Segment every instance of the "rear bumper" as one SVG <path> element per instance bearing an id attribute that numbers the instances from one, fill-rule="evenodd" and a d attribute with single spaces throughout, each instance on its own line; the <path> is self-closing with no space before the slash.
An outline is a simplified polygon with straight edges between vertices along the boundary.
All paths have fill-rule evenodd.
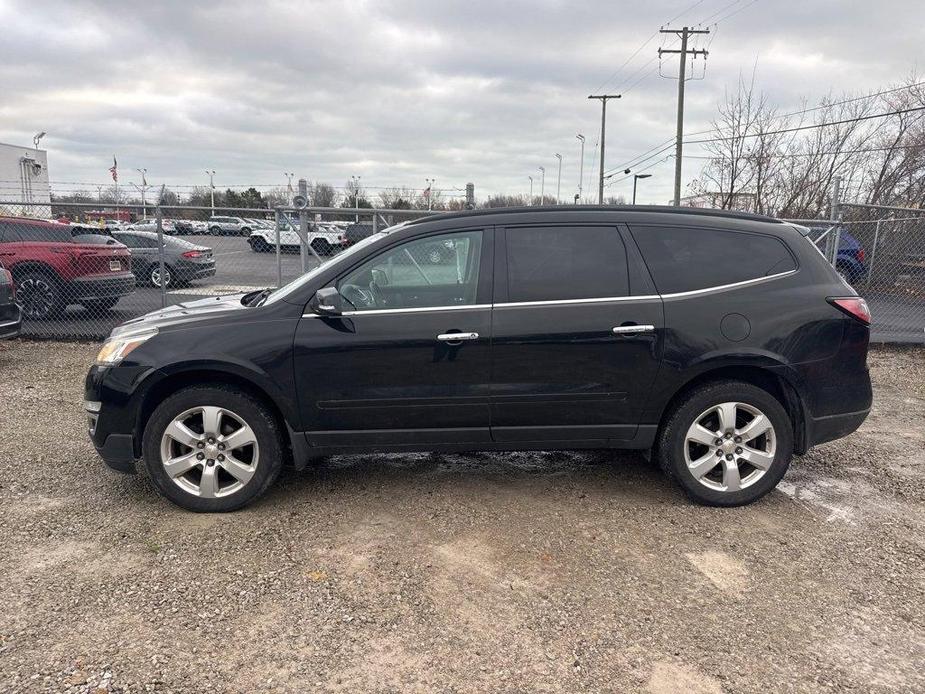
<path id="1" fill-rule="evenodd" d="M 216 272 L 215 263 L 214 262 L 207 264 L 196 264 L 192 263 L 186 264 L 178 264 L 175 268 L 175 273 L 178 279 L 186 281 L 189 280 L 200 279 L 214 276 Z"/>
<path id="2" fill-rule="evenodd" d="M 859 411 L 812 418 L 807 422 L 808 430 L 808 439 L 811 447 L 845 437 L 858 429 L 870 413 L 870 408 Z"/>
<path id="3" fill-rule="evenodd" d="M 130 271 L 113 276 L 100 277 L 100 276 L 75 278 L 70 284 L 69 291 L 69 298 L 76 300 L 90 300 L 125 296 L 134 292 L 136 284 L 134 276 Z"/>

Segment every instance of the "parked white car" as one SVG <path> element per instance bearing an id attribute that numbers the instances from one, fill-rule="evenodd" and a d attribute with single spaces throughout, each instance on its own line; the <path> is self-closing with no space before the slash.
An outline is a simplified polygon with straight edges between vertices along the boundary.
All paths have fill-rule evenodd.
<path id="1" fill-rule="evenodd" d="M 308 230 L 308 242 L 311 248 L 320 256 L 330 256 L 346 247 L 346 237 L 339 227 L 326 223 L 310 223 Z M 274 227 L 257 229 L 251 232 L 248 242 L 254 252 L 267 252 L 275 250 L 276 242 L 276 232 Z M 300 251 L 301 241 L 295 227 L 282 220 L 280 225 L 279 236 L 279 242 L 281 250 L 290 251 Z"/>
<path id="2" fill-rule="evenodd" d="M 253 229 L 254 223 L 239 217 L 221 216 L 212 216 L 208 222 L 208 231 L 213 235 L 249 235 Z"/>
<path id="3" fill-rule="evenodd" d="M 149 219 L 137 221 L 123 228 L 126 230 L 157 232 L 157 224 L 156 219 L 150 217 Z M 169 219 L 162 219 L 162 232 L 168 234 L 174 234 L 176 230 L 174 225 L 174 221 Z"/>

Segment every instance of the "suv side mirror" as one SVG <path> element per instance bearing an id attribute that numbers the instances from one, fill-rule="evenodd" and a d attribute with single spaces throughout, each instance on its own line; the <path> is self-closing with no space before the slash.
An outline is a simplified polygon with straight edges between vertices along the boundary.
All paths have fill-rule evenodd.
<path id="1" fill-rule="evenodd" d="M 314 298 L 310 301 L 310 307 L 313 312 L 320 315 L 335 316 L 340 315 L 343 311 L 343 299 L 336 287 L 326 287 L 316 291 Z"/>

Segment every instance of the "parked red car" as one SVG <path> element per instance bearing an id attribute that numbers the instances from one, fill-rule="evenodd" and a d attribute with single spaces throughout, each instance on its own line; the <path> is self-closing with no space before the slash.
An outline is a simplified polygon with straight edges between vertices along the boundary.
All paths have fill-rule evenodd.
<path id="1" fill-rule="evenodd" d="M 131 254 L 124 246 L 84 243 L 73 239 L 71 226 L 25 218 L 0 217 L 0 261 L 11 272 L 17 287 L 17 303 L 21 306 L 24 319 L 44 319 L 59 315 L 68 305 L 77 304 L 92 310 L 106 310 L 112 308 L 121 297 L 133 293 L 136 282 L 131 271 Z"/>

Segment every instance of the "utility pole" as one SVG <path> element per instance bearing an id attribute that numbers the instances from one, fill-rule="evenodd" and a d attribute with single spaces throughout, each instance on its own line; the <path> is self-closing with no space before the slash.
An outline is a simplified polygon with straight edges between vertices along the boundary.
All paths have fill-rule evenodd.
<path id="1" fill-rule="evenodd" d="M 699 55 L 707 56 L 707 51 L 702 49 L 688 50 L 688 38 L 692 35 L 709 33 L 709 29 L 694 29 L 686 26 L 679 30 L 673 29 L 661 29 L 659 33 L 670 33 L 678 35 L 681 39 L 681 50 L 669 50 L 659 48 L 658 53 L 659 57 L 665 54 L 676 54 L 680 55 L 678 87 L 677 123 L 675 163 L 674 206 L 680 206 L 681 179 L 682 173 L 682 150 L 683 124 L 686 59 L 689 54 L 695 57 Z"/>
<path id="2" fill-rule="evenodd" d="M 556 205 L 560 204 L 561 173 L 562 171 L 562 155 L 558 153 L 554 155 L 558 160 L 557 190 L 556 197 Z"/>
<path id="3" fill-rule="evenodd" d="M 587 99 L 600 99 L 602 106 L 602 115 L 600 145 L 600 160 L 599 183 L 599 205 L 603 205 L 604 195 L 604 173 L 605 167 L 604 163 L 605 145 L 606 117 L 606 104 L 609 99 L 619 99 L 622 95 L 618 94 L 616 95 L 589 95 Z"/>
<path id="4" fill-rule="evenodd" d="M 541 174 L 541 184 L 540 201 L 540 205 L 544 205 L 544 196 L 545 174 L 545 167 L 541 166 L 538 167 Z"/>
<path id="5" fill-rule="evenodd" d="M 579 133 L 575 136 L 580 142 L 580 172 L 578 188 L 578 192 L 575 199 L 577 205 L 580 201 L 582 192 L 583 180 L 584 147 L 585 145 L 585 136 Z"/>

